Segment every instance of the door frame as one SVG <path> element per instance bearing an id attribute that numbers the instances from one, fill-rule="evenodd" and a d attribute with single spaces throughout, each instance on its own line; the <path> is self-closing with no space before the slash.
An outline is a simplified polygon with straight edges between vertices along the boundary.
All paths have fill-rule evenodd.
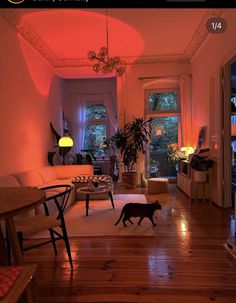
<path id="1" fill-rule="evenodd" d="M 221 70 L 222 88 L 221 92 L 221 96 L 222 116 L 221 114 L 222 122 L 222 152 L 223 174 L 223 207 L 232 207 L 232 174 L 231 169 L 232 171 L 232 167 L 231 158 L 232 160 L 231 151 L 231 103 L 229 102 L 231 98 L 231 64 L 236 61 L 236 54 L 222 66 Z"/>

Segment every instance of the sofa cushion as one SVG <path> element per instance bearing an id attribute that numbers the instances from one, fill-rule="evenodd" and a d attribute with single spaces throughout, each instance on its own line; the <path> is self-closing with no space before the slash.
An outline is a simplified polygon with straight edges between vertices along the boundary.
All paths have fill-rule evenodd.
<path id="1" fill-rule="evenodd" d="M 4 175 L 6 176 L 1 176 L 0 179 L 0 186 L 7 187 L 19 187 L 20 185 L 20 184 L 15 176 L 11 175 Z"/>
<path id="2" fill-rule="evenodd" d="M 80 175 L 93 175 L 93 167 L 92 165 L 88 165 L 84 164 L 86 165 L 61 165 L 53 166 L 54 169 L 58 179 L 65 179 L 74 177 Z"/>
<path id="3" fill-rule="evenodd" d="M 58 178 L 57 177 L 55 170 L 53 166 L 45 166 L 47 167 L 42 167 L 38 169 L 38 171 L 42 178 L 44 182 L 44 183 L 48 183 Z"/>
<path id="4" fill-rule="evenodd" d="M 31 170 L 29 171 L 25 171 L 15 174 L 16 177 L 20 184 L 20 185 L 25 186 L 39 186 L 43 184 L 44 184 L 43 180 L 41 176 L 37 170 Z"/>

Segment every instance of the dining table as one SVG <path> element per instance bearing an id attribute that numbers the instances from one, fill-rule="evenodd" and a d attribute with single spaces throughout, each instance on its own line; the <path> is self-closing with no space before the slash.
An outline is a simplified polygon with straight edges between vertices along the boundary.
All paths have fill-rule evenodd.
<path id="1" fill-rule="evenodd" d="M 44 191 L 35 187 L 20 186 L 22 187 L 0 187 L 0 223 L 6 222 L 6 229 L 12 252 L 14 258 L 15 264 L 20 265 L 24 264 L 22 254 L 14 222 L 14 217 L 19 215 L 23 215 L 40 205 L 45 201 L 46 196 Z M 0 265 L 7 265 L 8 263 L 7 255 L 5 247 L 4 233 L 0 224 Z"/>

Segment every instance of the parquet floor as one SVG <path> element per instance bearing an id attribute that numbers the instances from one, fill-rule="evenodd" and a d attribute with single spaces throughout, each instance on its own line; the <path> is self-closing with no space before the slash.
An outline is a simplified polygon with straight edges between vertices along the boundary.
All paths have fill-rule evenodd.
<path id="1" fill-rule="evenodd" d="M 214 205 L 210 207 L 207 202 L 190 203 L 184 194 L 177 190 L 175 185 L 171 185 L 170 193 L 156 196 L 146 196 L 150 200 L 159 199 L 163 207 L 162 211 L 157 214 L 159 233 L 154 237 L 91 237 L 71 238 L 70 240 L 74 264 L 73 272 L 70 268 L 64 245 L 60 240 L 57 244 L 59 251 L 58 257 L 54 257 L 53 249 L 50 245 L 26 252 L 24 256 L 26 263 L 36 263 L 38 267 L 36 277 L 38 285 L 38 291 L 39 303 L 112 302 L 142 303 L 146 302 L 179 303 L 202 303 L 209 302 L 230 303 L 236 302 L 236 260 L 232 258 L 222 245 L 230 234 L 234 231 L 234 220 L 230 210 L 223 210 Z M 122 188 L 117 188 L 115 193 L 143 193 L 143 189 L 129 190 Z"/>

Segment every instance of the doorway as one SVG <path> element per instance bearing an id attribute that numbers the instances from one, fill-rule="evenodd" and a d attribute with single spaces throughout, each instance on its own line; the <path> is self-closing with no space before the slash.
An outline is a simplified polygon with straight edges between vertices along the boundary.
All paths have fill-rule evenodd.
<path id="1" fill-rule="evenodd" d="M 233 208 L 234 206 L 234 198 L 236 191 L 236 59 L 231 63 L 230 67 L 231 71 L 230 73 L 231 77 L 231 82 L 230 80 L 231 86 L 231 95 L 230 102 L 231 100 L 230 113 L 230 119 L 231 139 L 230 137 L 231 145 L 231 195 L 231 201 Z"/>
<path id="2" fill-rule="evenodd" d="M 224 198 L 223 197 L 225 207 L 234 207 L 234 203 L 236 191 L 236 56 L 223 67 L 222 72 L 222 110 L 223 132 L 223 169 L 224 190 L 223 194 Z"/>

